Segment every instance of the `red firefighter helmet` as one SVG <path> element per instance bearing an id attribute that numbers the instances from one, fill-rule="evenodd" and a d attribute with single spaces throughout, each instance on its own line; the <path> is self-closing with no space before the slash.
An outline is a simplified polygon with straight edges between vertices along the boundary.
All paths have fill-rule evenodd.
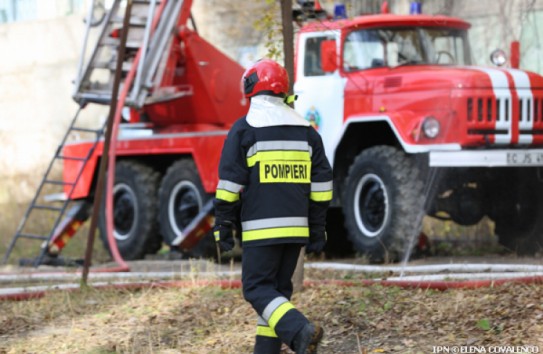
<path id="1" fill-rule="evenodd" d="M 285 96 L 289 90 L 289 80 L 287 72 L 283 66 L 272 60 L 268 59 L 263 59 L 258 61 L 245 71 L 242 77 L 245 97 L 249 98 L 259 94 L 264 94 L 280 96 Z"/>

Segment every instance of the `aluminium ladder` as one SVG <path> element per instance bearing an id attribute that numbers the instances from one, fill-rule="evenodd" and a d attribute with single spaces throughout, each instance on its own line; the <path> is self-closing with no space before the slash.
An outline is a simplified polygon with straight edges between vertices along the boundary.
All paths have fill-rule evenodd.
<path id="1" fill-rule="evenodd" d="M 125 102 L 126 106 L 141 108 L 153 93 L 152 89 L 163 73 L 157 70 L 173 34 L 183 5 L 183 0 L 170 0 L 165 2 L 154 0 L 134 0 L 132 15 L 129 22 L 127 48 L 127 53 L 123 59 L 121 87 L 124 83 L 124 77 L 131 68 L 137 52 L 141 51 L 135 78 Z M 116 0 L 113 4 L 111 10 L 105 14 L 105 24 L 101 30 L 96 44 L 85 67 L 80 63 L 78 78 L 75 83 L 74 99 L 81 105 L 89 103 L 109 104 L 111 100 L 112 79 L 115 73 L 116 52 L 111 50 L 119 45 L 119 25 L 124 19 L 117 14 L 122 0 Z M 153 24 L 155 17 L 159 19 L 153 31 Z"/>

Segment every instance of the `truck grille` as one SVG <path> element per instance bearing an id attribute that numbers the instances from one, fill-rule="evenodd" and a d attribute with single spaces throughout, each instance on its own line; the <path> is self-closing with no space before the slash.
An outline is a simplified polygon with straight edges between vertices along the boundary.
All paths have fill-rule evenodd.
<path id="1" fill-rule="evenodd" d="M 494 142 L 498 144 L 508 144 L 517 142 L 521 144 L 534 143 L 534 136 L 543 137 L 543 97 L 537 97 L 533 96 L 530 90 L 519 90 L 518 96 L 514 98 L 509 94 L 504 96 L 510 97 L 497 97 L 492 96 L 480 97 L 468 97 L 466 100 L 466 107 L 467 129 L 468 135 L 494 135 Z M 517 139 L 514 135 L 519 134 Z"/>

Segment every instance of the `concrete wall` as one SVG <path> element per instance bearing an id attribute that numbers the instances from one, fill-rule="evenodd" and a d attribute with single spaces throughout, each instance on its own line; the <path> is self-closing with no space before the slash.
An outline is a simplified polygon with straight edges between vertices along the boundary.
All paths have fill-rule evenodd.
<path id="1" fill-rule="evenodd" d="M 0 202 L 6 201 L 7 196 L 15 194 L 13 189 L 20 189 L 24 195 L 33 187 L 13 183 L 13 178 L 21 175 L 36 176 L 31 181 L 39 179 L 57 146 L 59 140 L 76 110 L 77 106 L 71 99 L 72 81 L 75 76 L 77 62 L 83 30 L 83 24 L 79 15 L 60 19 L 0 25 L 0 142 Z"/>

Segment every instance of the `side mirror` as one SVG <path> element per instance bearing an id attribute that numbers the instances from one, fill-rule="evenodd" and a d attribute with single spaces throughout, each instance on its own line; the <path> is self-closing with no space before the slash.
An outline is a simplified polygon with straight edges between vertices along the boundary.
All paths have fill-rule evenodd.
<path id="1" fill-rule="evenodd" d="M 326 73 L 331 73 L 337 70 L 338 67 L 337 62 L 337 57 L 336 40 L 323 40 L 320 45 L 321 53 L 321 66 L 322 70 Z"/>

